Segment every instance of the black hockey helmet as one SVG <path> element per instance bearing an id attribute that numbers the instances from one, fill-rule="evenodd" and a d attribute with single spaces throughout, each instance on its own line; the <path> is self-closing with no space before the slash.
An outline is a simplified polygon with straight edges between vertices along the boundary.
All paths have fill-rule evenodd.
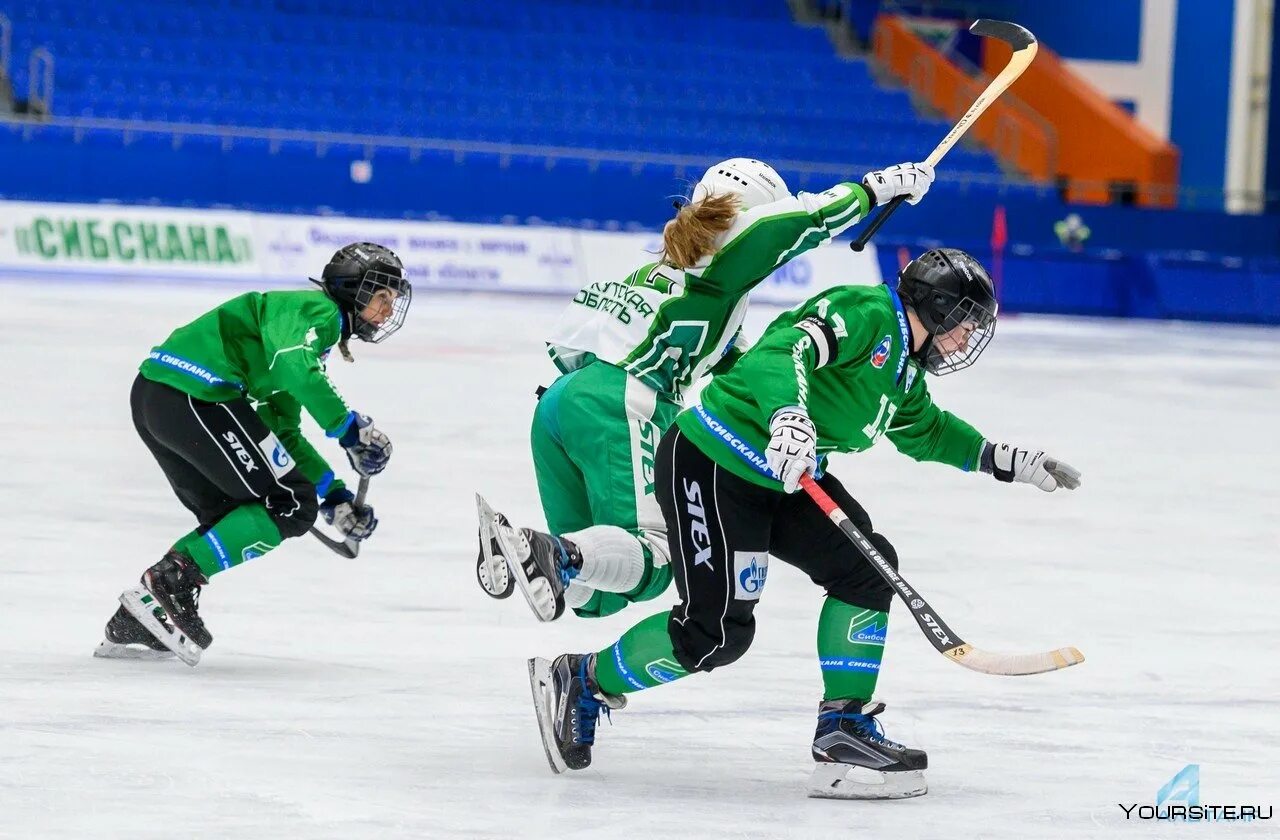
<path id="1" fill-rule="evenodd" d="M 388 337 L 403 325 L 412 297 L 412 287 L 405 275 L 403 264 L 396 254 L 384 246 L 367 242 L 359 242 L 345 246 L 335 253 L 323 270 L 322 280 L 317 281 L 350 318 L 352 334 L 366 342 L 377 343 Z M 367 320 L 365 314 L 371 303 L 380 303 L 373 316 L 375 320 Z"/>
<path id="2" fill-rule="evenodd" d="M 998 309 L 993 283 L 983 266 L 972 256 L 958 249 L 941 248 L 929 250 L 909 263 L 900 271 L 897 290 L 902 301 L 914 311 L 930 336 L 915 356 L 928 372 L 941 375 L 965 368 L 973 363 L 993 337 Z M 939 347 L 937 338 L 964 324 L 973 327 L 965 345 L 956 347 Z"/>

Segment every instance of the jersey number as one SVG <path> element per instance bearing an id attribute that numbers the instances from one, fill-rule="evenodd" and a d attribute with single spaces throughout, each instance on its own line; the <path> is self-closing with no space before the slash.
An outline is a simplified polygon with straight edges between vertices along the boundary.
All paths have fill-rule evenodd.
<path id="1" fill-rule="evenodd" d="M 880 405 L 876 418 L 861 429 L 873 445 L 885 433 L 898 407 L 883 393 L 880 397 Z"/>
<path id="2" fill-rule="evenodd" d="M 828 319 L 828 312 L 830 305 L 830 299 L 824 298 L 818 302 L 817 307 L 819 317 L 832 324 L 835 335 L 839 338 L 847 337 L 848 334 L 844 318 L 837 313 L 832 315 Z"/>
<path id="3" fill-rule="evenodd" d="M 627 369 L 640 380 L 648 382 L 653 378 L 662 383 L 679 383 L 688 375 L 704 345 L 709 326 L 706 321 L 674 321 L 668 329 L 651 339 L 653 346 L 647 354 L 627 365 Z"/>

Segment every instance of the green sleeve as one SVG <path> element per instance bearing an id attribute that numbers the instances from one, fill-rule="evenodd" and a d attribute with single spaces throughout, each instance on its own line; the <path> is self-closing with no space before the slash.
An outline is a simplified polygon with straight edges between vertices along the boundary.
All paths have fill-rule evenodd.
<path id="1" fill-rule="evenodd" d="M 934 404 L 922 375 L 911 390 L 886 431 L 886 436 L 900 452 L 918 461 L 932 461 L 947 464 L 966 471 L 977 469 L 985 438 L 966 422 Z"/>
<path id="2" fill-rule="evenodd" d="M 801 192 L 794 196 L 753 208 L 740 214 L 720 248 L 706 267 L 686 270 L 690 283 L 719 294 L 734 294 L 748 290 L 787 261 L 830 240 L 863 218 L 871 208 L 871 200 L 861 184 L 841 183 L 821 193 Z"/>
<path id="3" fill-rule="evenodd" d="M 339 340 L 341 328 L 337 306 L 323 295 L 291 296 L 274 296 L 268 294 L 262 329 L 263 346 L 268 359 L 268 373 L 274 390 L 287 392 L 306 410 L 329 437 L 338 437 L 344 432 L 354 416 L 327 376 L 323 356 Z"/>
<path id="4" fill-rule="evenodd" d="M 727 345 L 724 353 L 721 358 L 708 372 L 712 376 L 723 375 L 733 368 L 740 359 L 744 356 L 750 345 L 743 335 L 741 326 L 731 342 Z"/>
<path id="5" fill-rule="evenodd" d="M 263 421 L 277 436 L 287 452 L 293 458 L 304 477 L 315 485 L 319 496 L 324 497 L 330 492 L 345 486 L 344 481 L 335 478 L 332 468 L 303 435 L 300 428 L 301 404 L 286 392 L 278 392 L 257 406 L 257 412 Z"/>
<path id="6" fill-rule="evenodd" d="M 736 367 L 735 372 L 751 383 L 756 403 L 762 409 L 765 422 L 780 408 L 797 405 L 808 410 L 809 378 L 816 368 L 868 355 L 887 327 L 884 317 L 873 310 L 850 304 L 843 290 L 836 289 L 820 298 L 812 300 L 788 313 L 790 323 L 774 324 Z M 829 348 L 834 342 L 834 358 Z"/>

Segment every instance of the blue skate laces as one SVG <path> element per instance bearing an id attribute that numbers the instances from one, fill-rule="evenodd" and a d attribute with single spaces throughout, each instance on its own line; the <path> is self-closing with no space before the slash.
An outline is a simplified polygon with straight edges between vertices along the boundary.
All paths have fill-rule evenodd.
<path id="1" fill-rule="evenodd" d="M 594 694 L 588 672 L 588 667 L 591 657 L 584 657 L 580 663 L 577 675 L 583 686 L 582 692 L 579 696 L 577 704 L 579 709 L 579 736 L 576 740 L 580 743 L 586 745 L 593 745 L 595 732 L 601 710 L 611 722 L 611 714 L 608 705 Z"/>
<path id="2" fill-rule="evenodd" d="M 819 715 L 819 720 L 835 722 L 842 721 L 851 721 L 857 733 L 875 742 L 898 748 L 904 748 L 903 746 L 886 738 L 881 724 L 875 716 L 859 713 L 827 712 Z M 835 723 L 836 728 L 840 725 Z"/>
<path id="3" fill-rule="evenodd" d="M 554 535 L 552 538 L 556 546 L 559 553 L 559 561 L 557 564 L 562 588 L 567 589 L 571 580 L 577 577 L 580 570 L 571 566 L 569 556 L 560 537 Z"/>

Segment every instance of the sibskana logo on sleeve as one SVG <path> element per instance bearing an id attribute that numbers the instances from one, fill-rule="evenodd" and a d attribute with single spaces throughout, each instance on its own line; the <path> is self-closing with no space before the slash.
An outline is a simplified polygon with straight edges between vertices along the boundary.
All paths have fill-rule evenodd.
<path id="1" fill-rule="evenodd" d="M 677 662 L 667 658 L 659 658 L 645 665 L 645 670 L 648 676 L 659 683 L 669 683 L 689 673 Z"/>
<path id="2" fill-rule="evenodd" d="M 242 562 L 247 562 L 250 560 L 255 559 L 272 550 L 276 545 L 268 542 L 259 540 L 248 546 L 243 549 L 241 555 Z"/>
<path id="3" fill-rule="evenodd" d="M 734 570 L 735 578 L 734 599 L 739 600 L 759 600 L 768 573 L 768 552 L 735 551 L 734 556 Z"/>
<path id="4" fill-rule="evenodd" d="M 889 358 L 891 351 L 891 336 L 886 334 L 882 339 L 873 352 L 870 359 L 871 366 L 878 369 L 883 368 Z"/>
<path id="5" fill-rule="evenodd" d="M 883 619 L 883 614 L 874 610 L 863 610 L 851 617 L 847 637 L 849 643 L 871 645 L 883 647 L 885 643 L 887 628 L 887 624 Z"/>

